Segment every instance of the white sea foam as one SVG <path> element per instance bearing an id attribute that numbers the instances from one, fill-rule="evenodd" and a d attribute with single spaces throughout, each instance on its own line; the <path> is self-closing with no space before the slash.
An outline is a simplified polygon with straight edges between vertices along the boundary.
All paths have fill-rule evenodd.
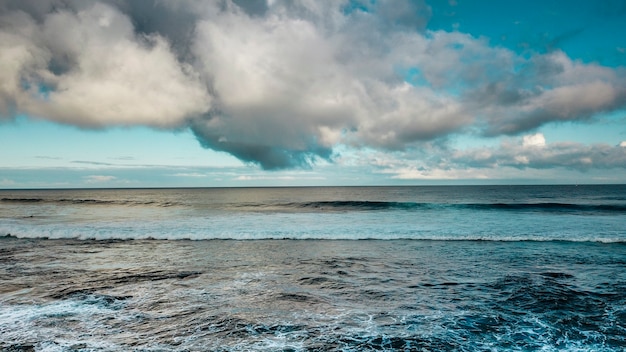
<path id="1" fill-rule="evenodd" d="M 0 303 L 0 346 L 5 345 L 11 346 L 14 342 L 23 345 L 32 345 L 36 351 L 66 351 L 75 349 L 92 350 L 119 350 L 119 345 L 112 342 L 103 335 L 106 327 L 101 323 L 107 317 L 111 317 L 117 314 L 117 309 L 98 303 L 98 297 L 93 297 L 80 300 L 75 299 L 47 302 L 36 304 L 22 304 L 12 305 Z M 71 328 L 67 328 L 64 323 L 59 327 L 56 323 L 66 321 L 73 321 Z"/>
<path id="2" fill-rule="evenodd" d="M 235 226 L 227 224 L 213 224 L 209 227 L 195 226 L 188 222 L 181 227 L 177 222 L 158 222 L 142 223 L 138 222 L 123 224 L 91 223 L 87 225 L 65 224 L 28 225 L 20 224 L 0 224 L 0 235 L 22 238 L 100 240 L 139 240 L 144 239 L 167 240 L 210 240 L 219 239 L 242 240 L 281 239 L 306 240 L 318 239 L 329 240 L 425 240 L 448 241 L 500 241 L 504 242 L 535 241 L 596 242 L 605 243 L 626 243 L 626 233 L 611 231 L 591 233 L 586 232 L 576 233 L 560 231 L 556 229 L 534 233 L 527 231 L 516 233 L 511 231 L 490 233 L 482 233 L 479 228 L 475 232 L 441 228 L 435 231 L 409 228 L 391 230 L 384 224 L 377 228 L 371 227 L 364 229 L 347 224 L 333 227 L 311 226 L 300 228 L 297 224 L 271 223 L 265 221 L 264 227 L 258 227 L 252 224 Z"/>

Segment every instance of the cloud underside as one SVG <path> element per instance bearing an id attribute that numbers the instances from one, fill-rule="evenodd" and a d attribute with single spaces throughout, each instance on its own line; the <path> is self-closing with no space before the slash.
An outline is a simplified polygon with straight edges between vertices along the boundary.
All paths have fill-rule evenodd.
<path id="1" fill-rule="evenodd" d="M 337 145 L 401 153 L 421 148 L 422 144 L 443 142 L 449 135 L 466 133 L 485 136 L 522 135 L 550 122 L 587 121 L 600 114 L 626 108 L 626 71 L 622 68 L 611 68 L 572 60 L 564 52 L 530 53 L 522 56 L 503 48 L 489 46 L 488 40 L 457 32 L 427 31 L 425 27 L 430 15 L 429 7 L 421 2 L 383 1 L 356 7 L 354 2 L 279 1 L 264 2 L 183 0 L 174 2 L 150 1 L 7 0 L 0 5 L 0 116 L 6 120 L 22 114 L 83 128 L 104 128 L 112 126 L 141 126 L 177 130 L 190 128 L 203 146 L 228 153 L 266 169 L 307 167 L 319 159 L 330 160 Z M 486 166 L 502 160 L 522 160 L 504 151 L 481 162 Z M 459 164 L 467 157 L 479 164 L 481 159 L 467 153 L 454 156 Z M 603 155 L 600 145 L 586 151 L 601 159 Z M 544 167 L 528 155 L 525 167 Z M 613 153 L 623 160 L 625 148 L 614 148 Z"/>

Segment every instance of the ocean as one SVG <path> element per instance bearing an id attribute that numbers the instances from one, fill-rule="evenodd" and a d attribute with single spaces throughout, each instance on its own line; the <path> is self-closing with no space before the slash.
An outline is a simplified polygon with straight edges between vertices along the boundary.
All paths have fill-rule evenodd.
<path id="1" fill-rule="evenodd" d="M 626 185 L 570 185 L 566 186 L 464 186 L 139 189 L 32 190 L 0 190 L 0 351 L 622 351 L 626 350 Z"/>

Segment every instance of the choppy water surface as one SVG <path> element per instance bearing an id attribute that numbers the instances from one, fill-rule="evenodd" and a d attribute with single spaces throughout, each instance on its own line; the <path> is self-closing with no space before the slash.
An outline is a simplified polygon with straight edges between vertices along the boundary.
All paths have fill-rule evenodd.
<path id="1" fill-rule="evenodd" d="M 623 186 L 579 187 L 460 187 L 185 190 L 0 191 L 0 236 L 0 257 L 0 349 L 10 351 L 249 351 L 487 350 L 550 351 L 623 351 L 626 347 L 626 197 Z"/>
<path id="2" fill-rule="evenodd" d="M 2 238 L 0 325 L 0 344 L 4 349 L 31 348 L 37 350 L 328 350 L 354 351 L 387 349 L 412 350 L 561 350 L 618 351 L 626 348 L 626 246 L 595 243 L 534 243 L 459 241 L 329 241 L 325 240 L 201 241 L 168 241 L 148 240 L 124 241 L 38 240 Z"/>

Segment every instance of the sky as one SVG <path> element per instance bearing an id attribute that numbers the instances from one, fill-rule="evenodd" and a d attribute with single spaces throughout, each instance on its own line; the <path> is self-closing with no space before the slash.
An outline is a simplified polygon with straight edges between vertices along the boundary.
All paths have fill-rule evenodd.
<path id="1" fill-rule="evenodd" d="M 352 185 L 545 184 L 626 183 L 626 0 L 585 1 L 389 0 L 296 1 L 194 0 L 0 0 L 0 188 L 309 186 Z"/>

